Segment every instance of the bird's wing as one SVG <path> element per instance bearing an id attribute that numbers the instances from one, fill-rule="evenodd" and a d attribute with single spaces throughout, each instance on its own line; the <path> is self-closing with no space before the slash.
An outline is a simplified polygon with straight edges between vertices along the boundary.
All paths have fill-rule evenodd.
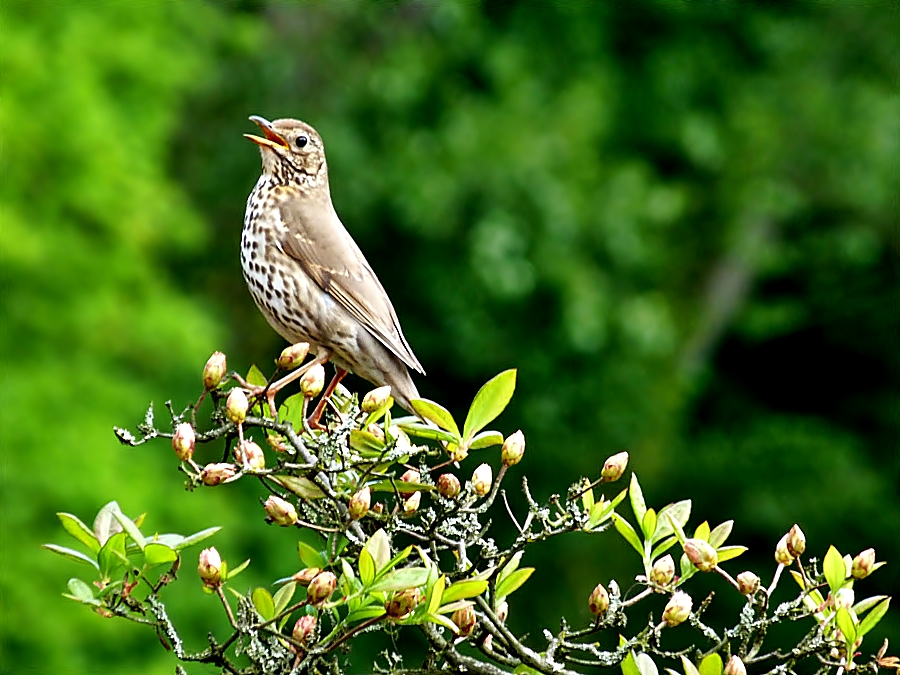
<path id="1" fill-rule="evenodd" d="M 304 271 L 405 364 L 424 375 L 424 370 L 404 337 L 395 311 L 384 289 L 358 247 L 340 221 L 330 204 L 308 197 L 298 197 L 281 203 L 280 215 L 287 230 L 281 241 L 283 250 L 300 264 Z"/>

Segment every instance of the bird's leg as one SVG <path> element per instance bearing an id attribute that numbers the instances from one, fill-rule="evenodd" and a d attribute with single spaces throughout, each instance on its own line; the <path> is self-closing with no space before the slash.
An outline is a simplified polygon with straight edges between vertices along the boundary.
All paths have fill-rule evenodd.
<path id="1" fill-rule="evenodd" d="M 325 428 L 320 423 L 320 419 L 323 413 L 326 403 L 330 398 L 337 386 L 348 373 L 346 369 L 336 367 L 336 373 L 326 389 L 308 421 L 310 427 L 321 430 Z"/>

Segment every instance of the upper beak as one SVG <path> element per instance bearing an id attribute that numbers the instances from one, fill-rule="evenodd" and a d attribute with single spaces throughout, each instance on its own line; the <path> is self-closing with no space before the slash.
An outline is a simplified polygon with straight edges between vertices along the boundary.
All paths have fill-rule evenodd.
<path id="1" fill-rule="evenodd" d="M 267 146 L 273 148 L 279 147 L 288 148 L 289 144 L 281 135 L 274 131 L 271 123 L 267 119 L 254 115 L 248 118 L 259 126 L 265 136 L 265 138 L 250 134 L 244 134 L 245 137 L 261 146 Z"/>

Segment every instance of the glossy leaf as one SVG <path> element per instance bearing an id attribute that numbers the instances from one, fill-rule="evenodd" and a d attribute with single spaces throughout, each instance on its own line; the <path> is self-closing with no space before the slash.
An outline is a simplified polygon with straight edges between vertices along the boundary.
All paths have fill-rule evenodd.
<path id="1" fill-rule="evenodd" d="M 256 386 L 265 386 L 268 381 L 266 377 L 258 367 L 254 363 L 250 368 L 245 379 L 246 379 L 247 383 Z"/>
<path id="2" fill-rule="evenodd" d="M 710 532 L 708 541 L 714 548 L 718 548 L 722 546 L 729 536 L 733 528 L 734 520 L 728 520 L 718 525 Z"/>
<path id="3" fill-rule="evenodd" d="M 840 607 L 836 613 L 835 620 L 839 629 L 844 636 L 847 643 L 852 645 L 855 641 L 857 637 L 857 629 L 852 616 L 848 610 L 844 607 Z"/>
<path id="4" fill-rule="evenodd" d="M 61 512 L 56 514 L 60 520 L 63 527 L 70 535 L 83 544 L 94 554 L 98 553 L 100 549 L 100 544 L 94 533 L 78 518 L 72 514 Z"/>
<path id="5" fill-rule="evenodd" d="M 227 573 L 223 571 L 223 578 L 230 580 L 237 576 L 248 567 L 250 563 L 250 559 L 249 558 L 245 560 L 234 569 L 227 570 Z"/>
<path id="6" fill-rule="evenodd" d="M 638 523 L 642 523 L 647 508 L 638 479 L 637 474 L 633 472 L 631 476 L 629 491 L 632 508 L 633 512 Z"/>
<path id="7" fill-rule="evenodd" d="M 645 513 L 641 522 L 641 526 L 645 539 L 652 542 L 657 526 L 657 516 L 654 509 L 650 508 Z"/>
<path id="8" fill-rule="evenodd" d="M 73 549 L 52 544 L 45 544 L 41 547 L 77 562 L 90 564 L 92 566 L 96 569 L 100 569 L 98 563 L 93 559 L 81 552 Z"/>
<path id="9" fill-rule="evenodd" d="M 690 517 L 692 504 L 690 500 L 683 500 L 668 505 L 659 511 L 657 527 L 654 537 L 654 542 L 659 541 L 675 533 L 671 520 L 674 520 L 678 528 L 684 528 Z"/>
<path id="10" fill-rule="evenodd" d="M 301 539 L 298 543 L 298 550 L 299 558 L 306 567 L 323 568 L 327 567 L 329 562 L 322 554 L 322 553 L 311 545 Z"/>
<path id="11" fill-rule="evenodd" d="M 712 653 L 705 657 L 699 664 L 698 669 L 700 675 L 722 675 L 724 668 L 722 657 L 717 653 Z"/>
<path id="12" fill-rule="evenodd" d="M 415 412 L 423 418 L 432 422 L 442 429 L 452 433 L 457 439 L 460 436 L 458 427 L 451 413 L 445 408 L 436 402 L 426 399 L 413 399 L 411 404 Z"/>
<path id="13" fill-rule="evenodd" d="M 459 438 L 450 432 L 423 424 L 418 422 L 412 422 L 396 425 L 401 429 L 410 435 L 420 438 L 443 441 L 450 443 L 458 442 Z"/>
<path id="14" fill-rule="evenodd" d="M 422 568 L 404 568 L 393 570 L 376 581 L 368 589 L 373 592 L 383 592 L 403 590 L 424 585 L 428 581 L 429 570 Z"/>
<path id="15" fill-rule="evenodd" d="M 846 565 L 841 555 L 834 546 L 830 546 L 823 560 L 823 572 L 830 589 L 832 593 L 836 593 L 843 585 L 846 575 Z"/>
<path id="16" fill-rule="evenodd" d="M 144 557 L 146 565 L 154 566 L 174 563 L 178 559 L 178 555 L 175 550 L 166 545 L 154 542 L 151 542 L 146 544 L 143 550 Z"/>
<path id="17" fill-rule="evenodd" d="M 617 514 L 612 515 L 614 525 L 616 529 L 635 550 L 643 557 L 644 553 L 643 546 L 635 530 L 626 520 Z"/>
<path id="18" fill-rule="evenodd" d="M 72 578 L 68 581 L 67 588 L 70 591 L 65 596 L 82 603 L 94 605 L 100 605 L 99 601 L 95 597 L 93 591 L 93 587 L 80 579 L 76 578 Z"/>
<path id="19" fill-rule="evenodd" d="M 138 546 L 142 551 L 146 545 L 145 538 L 136 525 L 126 516 L 120 511 L 114 511 L 113 516 L 119 523 L 128 535 Z"/>
<path id="20" fill-rule="evenodd" d="M 205 529 L 183 538 L 181 541 L 172 547 L 177 551 L 179 551 L 191 546 L 195 545 L 207 539 L 217 533 L 222 528 L 218 526 Z"/>
<path id="21" fill-rule="evenodd" d="M 717 550 L 717 554 L 718 562 L 721 563 L 735 558 L 741 555 L 748 550 L 747 547 L 736 545 L 724 546 Z"/>
<path id="22" fill-rule="evenodd" d="M 635 655 L 635 662 L 640 675 L 659 675 L 658 670 L 653 660 L 648 654 L 642 652 Z"/>
<path id="23" fill-rule="evenodd" d="M 857 631 L 858 637 L 862 637 L 874 628 L 885 615 L 889 608 L 890 598 L 885 598 L 868 613 L 860 622 Z"/>
<path id="24" fill-rule="evenodd" d="M 251 598 L 253 605 L 257 612 L 264 621 L 268 621 L 274 618 L 275 614 L 275 605 L 274 600 L 270 592 L 266 588 L 258 587 L 251 593 Z"/>
<path id="25" fill-rule="evenodd" d="M 112 572 L 124 564 L 127 560 L 125 553 L 126 534 L 123 532 L 118 532 L 107 539 L 106 543 L 102 547 L 98 554 L 98 560 L 101 576 L 106 577 L 111 576 Z"/>
<path id="26" fill-rule="evenodd" d="M 636 662 L 634 650 L 631 650 L 622 661 L 621 668 L 623 675 L 641 675 Z"/>
<path id="27" fill-rule="evenodd" d="M 119 506 L 116 501 L 111 501 L 102 507 L 96 516 L 93 526 L 94 533 L 101 547 L 106 544 L 109 538 L 123 529 L 112 514 L 120 510 Z"/>
<path id="28" fill-rule="evenodd" d="M 469 410 L 464 424 L 463 439 L 470 440 L 480 431 L 502 413 L 510 401 L 515 389 L 516 379 L 516 369 L 511 369 L 502 372 L 483 385 L 476 395 Z"/>
<path id="29" fill-rule="evenodd" d="M 535 568 L 528 567 L 518 569 L 497 583 L 495 591 L 497 598 L 504 598 L 510 595 L 523 585 L 533 573 Z"/>
<path id="30" fill-rule="evenodd" d="M 374 580 L 376 572 L 375 567 L 375 563 L 372 554 L 364 548 L 360 553 L 358 564 L 358 567 L 360 579 L 365 586 L 369 586 Z"/>
<path id="31" fill-rule="evenodd" d="M 680 656 L 681 662 L 684 675 L 700 675 L 700 672 L 696 666 L 688 659 L 683 655 Z"/>
<path id="32" fill-rule="evenodd" d="M 495 446 L 502 445 L 505 439 L 500 432 L 488 430 L 490 431 L 483 431 L 475 435 L 469 445 L 469 450 L 477 450 Z"/>
<path id="33" fill-rule="evenodd" d="M 440 601 L 440 605 L 444 605 L 449 603 L 468 598 L 475 597 L 483 593 L 488 587 L 488 581 L 465 580 L 453 583 L 443 591 Z"/>
<path id="34" fill-rule="evenodd" d="M 702 540 L 708 542 L 710 534 L 710 527 L 708 521 L 704 521 L 699 525 L 698 525 L 694 532 L 693 538 Z"/>
<path id="35" fill-rule="evenodd" d="M 290 603 L 296 591 L 297 583 L 293 581 L 290 581 L 282 586 L 274 595 L 273 599 L 276 615 L 281 613 Z"/>

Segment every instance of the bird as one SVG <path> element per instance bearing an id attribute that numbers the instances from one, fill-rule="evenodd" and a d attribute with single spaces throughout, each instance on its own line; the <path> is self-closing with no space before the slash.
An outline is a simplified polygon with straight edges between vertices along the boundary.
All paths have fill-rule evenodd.
<path id="1" fill-rule="evenodd" d="M 332 362 L 337 371 L 309 421 L 317 427 L 325 402 L 348 370 L 377 386 L 389 385 L 395 402 L 405 410 L 415 414 L 412 402 L 420 396 L 408 370 L 426 374 L 404 336 L 395 309 L 372 268 L 336 213 L 331 197 L 324 145 L 320 134 L 306 122 L 288 118 L 271 121 L 255 115 L 248 118 L 261 129 L 263 135 L 243 134 L 258 145 L 262 160 L 262 172 L 247 201 L 240 248 L 242 271 L 252 298 L 272 328 L 289 343 L 307 342 L 315 359 L 267 388 L 271 408 L 275 393 L 315 363 Z"/>

